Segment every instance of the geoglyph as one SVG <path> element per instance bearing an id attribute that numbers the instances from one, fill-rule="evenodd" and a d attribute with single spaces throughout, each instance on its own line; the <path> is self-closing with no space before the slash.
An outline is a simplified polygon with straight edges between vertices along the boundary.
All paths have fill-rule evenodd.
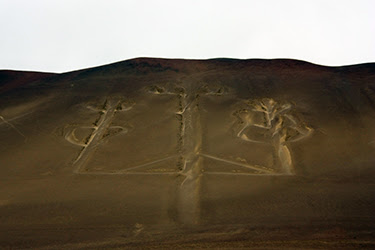
<path id="1" fill-rule="evenodd" d="M 267 98 L 256 100 L 240 100 L 241 109 L 234 110 L 233 115 L 237 130 L 232 139 L 246 141 L 249 145 L 263 144 L 272 145 L 275 164 L 273 168 L 265 167 L 243 161 L 238 156 L 235 160 L 205 152 L 202 148 L 204 134 L 202 128 L 201 117 L 202 104 L 200 100 L 205 97 L 218 98 L 227 94 L 229 89 L 221 86 L 210 87 L 206 85 L 194 90 L 175 85 L 154 85 L 146 87 L 144 91 L 150 95 L 170 96 L 176 99 L 178 109 L 173 112 L 178 125 L 178 133 L 176 143 L 176 151 L 174 155 L 157 159 L 150 162 L 137 165 L 129 166 L 125 169 L 106 171 L 89 170 L 85 168 L 91 158 L 95 157 L 95 151 L 106 137 L 128 132 L 125 126 L 113 126 L 112 121 L 118 112 L 126 112 L 133 108 L 138 109 L 136 104 L 124 105 L 119 98 L 108 98 L 100 109 L 88 105 L 88 109 L 98 112 L 98 118 L 90 127 L 78 126 L 73 127 L 65 135 L 65 139 L 71 143 L 80 146 L 81 150 L 73 163 L 74 173 L 96 175 L 135 174 L 170 175 L 180 177 L 177 206 L 179 211 L 179 220 L 185 224 L 196 224 L 199 219 L 199 201 L 202 178 L 203 174 L 218 175 L 272 175 L 279 176 L 295 174 L 292 158 L 292 154 L 288 146 L 290 143 L 304 139 L 311 134 L 312 128 L 307 126 L 293 115 L 292 110 L 293 106 L 289 103 L 276 102 L 273 98 Z M 229 166 L 227 172 L 204 171 L 204 159 L 209 159 L 226 165 L 243 168 L 254 172 L 244 173 L 233 171 Z M 177 159 L 178 170 L 174 172 L 167 172 L 162 170 L 145 172 L 141 169 L 165 162 L 173 158 Z M 86 129 L 90 132 L 85 140 L 79 139 L 75 136 L 77 129 Z"/>

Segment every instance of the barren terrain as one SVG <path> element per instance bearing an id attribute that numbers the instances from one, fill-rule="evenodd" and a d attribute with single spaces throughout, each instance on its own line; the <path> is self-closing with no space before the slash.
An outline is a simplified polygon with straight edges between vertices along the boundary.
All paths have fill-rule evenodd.
<path id="1" fill-rule="evenodd" d="M 326 67 L 295 60 L 238 60 L 234 59 L 180 60 L 138 58 L 99 67 L 60 74 L 0 71 L 0 248 L 72 249 L 77 248 L 281 248 L 375 248 L 375 67 L 374 63 L 339 67 Z"/>

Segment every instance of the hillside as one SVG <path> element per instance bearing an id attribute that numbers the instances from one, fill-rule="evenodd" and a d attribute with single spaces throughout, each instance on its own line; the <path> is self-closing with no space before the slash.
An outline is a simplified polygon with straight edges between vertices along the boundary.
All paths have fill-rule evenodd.
<path id="1" fill-rule="evenodd" d="M 0 93 L 16 88 L 23 86 L 23 85 L 49 78 L 55 75 L 54 73 L 33 72 L 23 71 L 1 70 L 0 71 Z"/>
<path id="2" fill-rule="evenodd" d="M 208 60 L 139 58 L 61 74 L 9 71 L 0 71 L 0 247 L 98 248 L 135 247 L 213 247 L 354 248 L 375 246 L 375 156 L 375 63 L 335 67 L 328 67 L 290 59 L 263 60 L 259 59 L 242 60 L 221 58 Z"/>

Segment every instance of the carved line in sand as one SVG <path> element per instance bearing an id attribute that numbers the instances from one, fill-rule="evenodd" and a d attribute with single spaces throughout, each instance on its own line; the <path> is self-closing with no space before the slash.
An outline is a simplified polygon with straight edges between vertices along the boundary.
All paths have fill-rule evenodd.
<path id="1" fill-rule="evenodd" d="M 245 102 L 246 108 L 239 110 L 234 114 L 240 121 L 241 126 L 236 136 L 242 140 L 254 143 L 270 144 L 273 145 L 274 149 L 275 158 L 279 160 L 274 164 L 280 166 L 281 173 L 289 175 L 294 173 L 294 169 L 291 154 L 287 144 L 291 142 L 295 142 L 304 139 L 312 133 L 313 129 L 307 126 L 290 114 L 292 105 L 288 103 L 282 104 L 278 103 L 270 98 L 266 98 L 259 100 Z M 261 132 L 253 132 L 254 128 L 258 128 Z M 261 133 L 261 137 L 252 138 L 257 134 Z M 256 120 L 256 116 L 258 116 L 258 120 Z"/>
<path id="2" fill-rule="evenodd" d="M 51 96 L 47 96 L 44 98 L 40 98 L 37 100 L 26 102 L 25 103 L 14 106 L 8 107 L 5 112 L 1 115 L 0 116 L 0 126 L 4 124 L 11 128 L 15 131 L 21 136 L 24 137 L 26 143 L 27 137 L 23 134 L 21 130 L 15 126 L 13 121 L 14 121 L 29 115 L 35 112 L 37 107 L 44 103 L 52 98 Z M 11 114 L 14 116 L 11 118 L 4 118 L 7 117 L 6 113 Z"/>
<path id="3" fill-rule="evenodd" d="M 14 129 L 19 135 L 25 138 L 26 141 L 26 136 L 15 126 L 7 120 L 2 116 L 0 114 L 0 119 L 4 122 L 0 123 L 0 125 L 4 123 L 5 124 L 6 124 L 10 127 Z"/>

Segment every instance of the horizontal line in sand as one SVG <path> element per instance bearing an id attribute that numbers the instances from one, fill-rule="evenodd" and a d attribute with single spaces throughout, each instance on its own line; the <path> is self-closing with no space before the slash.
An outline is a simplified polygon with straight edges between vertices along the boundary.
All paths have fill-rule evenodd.
<path id="1" fill-rule="evenodd" d="M 258 171 L 264 172 L 268 174 L 274 174 L 274 172 L 269 170 L 263 169 L 259 167 L 249 165 L 242 163 L 232 161 L 224 159 L 209 155 L 203 154 L 199 154 L 200 156 L 215 160 L 231 164 L 240 166 L 246 168 Z"/>
<path id="2" fill-rule="evenodd" d="M 260 174 L 250 173 L 240 173 L 222 172 L 204 172 L 204 174 L 215 175 L 224 175 L 247 176 L 293 176 L 293 174 L 286 174 L 280 173 L 266 174 L 258 173 Z"/>

